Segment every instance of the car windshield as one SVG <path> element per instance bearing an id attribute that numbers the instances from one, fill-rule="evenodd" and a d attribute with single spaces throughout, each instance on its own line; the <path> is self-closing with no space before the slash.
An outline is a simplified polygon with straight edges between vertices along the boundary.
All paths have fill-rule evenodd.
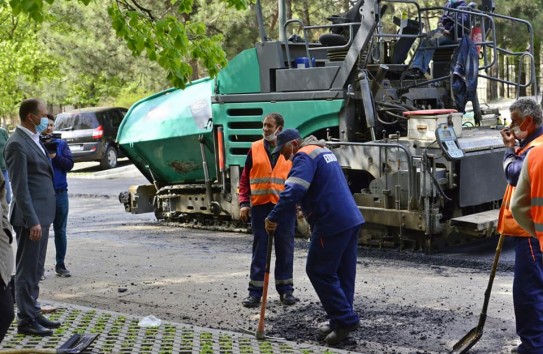
<path id="1" fill-rule="evenodd" d="M 76 130 L 89 129 L 94 129 L 98 127 L 99 123 L 96 117 L 96 113 L 87 113 L 76 112 L 72 113 L 62 113 L 58 115 L 55 120 L 54 129 L 56 131 Z"/>

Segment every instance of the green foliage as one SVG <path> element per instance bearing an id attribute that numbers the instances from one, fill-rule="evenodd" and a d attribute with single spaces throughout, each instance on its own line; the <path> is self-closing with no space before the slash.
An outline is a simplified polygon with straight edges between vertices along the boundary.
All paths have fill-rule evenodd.
<path id="1" fill-rule="evenodd" d="M 206 33 L 205 26 L 202 22 L 194 22 L 186 19 L 182 20 L 169 13 L 158 19 L 134 7 L 121 8 L 119 3 L 114 3 L 107 9 L 117 35 L 125 40 L 128 47 L 134 55 L 139 55 L 144 51 L 150 60 L 155 61 L 167 72 L 167 78 L 174 86 L 182 87 L 193 78 L 193 67 L 188 63 L 197 62 L 202 64 L 209 75 L 214 76 L 227 64 L 226 55 L 222 48 L 223 37 L 219 34 L 210 36 Z M 193 1 L 177 1 L 180 14 L 189 14 L 193 7 Z"/>
<path id="2" fill-rule="evenodd" d="M 227 62 L 225 53 L 222 47 L 223 36 L 219 34 L 209 35 L 203 22 L 190 20 L 190 15 L 194 12 L 195 4 L 193 0 L 170 0 L 170 7 L 150 1 L 139 1 L 117 0 L 110 3 L 108 11 L 112 27 L 118 36 L 124 40 L 129 50 L 136 56 L 144 53 L 150 61 L 156 62 L 166 71 L 168 80 L 175 86 L 182 87 L 193 78 L 195 63 L 200 63 L 206 70 L 208 74 L 214 76 Z M 36 22 L 40 23 L 47 20 L 45 5 L 43 0 L 10 0 L 9 6 L 14 16 L 27 15 Z M 228 7 L 241 10 L 249 6 L 249 0 L 222 0 Z M 91 0 L 77 0 L 82 4 L 89 5 Z M 45 0 L 50 4 L 54 4 L 56 0 Z M 156 15 L 156 7 L 160 11 L 161 15 Z"/>
<path id="3" fill-rule="evenodd" d="M 88 106 L 99 105 L 113 101 L 116 96 L 130 88 L 134 90 L 157 91 L 165 87 L 164 73 L 159 67 L 140 56 L 133 56 L 121 39 L 117 38 L 109 23 L 106 9 L 95 1 L 87 6 L 74 3 L 58 2 L 50 7 L 48 15 L 39 34 L 48 45 L 50 55 L 58 59 L 62 76 L 57 82 L 50 82 L 54 89 L 43 93 L 42 97 L 48 101 L 64 105 Z"/>
<path id="4" fill-rule="evenodd" d="M 34 24 L 25 16 L 14 17 L 8 8 L 0 6 L 0 51 L 0 83 L 0 116 L 5 117 L 14 114 L 20 101 L 41 91 L 44 79 L 50 79 L 58 76 L 58 61 L 46 55 L 46 47 L 37 34 L 38 26 Z"/>

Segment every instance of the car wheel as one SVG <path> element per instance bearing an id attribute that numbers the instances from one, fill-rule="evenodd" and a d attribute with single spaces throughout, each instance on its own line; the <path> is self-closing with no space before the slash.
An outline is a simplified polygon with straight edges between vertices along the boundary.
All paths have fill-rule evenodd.
<path id="1" fill-rule="evenodd" d="M 115 168 L 117 165 L 117 152 L 115 148 L 111 146 L 107 146 L 106 152 L 101 162 L 101 168 L 104 169 L 108 169 Z"/>

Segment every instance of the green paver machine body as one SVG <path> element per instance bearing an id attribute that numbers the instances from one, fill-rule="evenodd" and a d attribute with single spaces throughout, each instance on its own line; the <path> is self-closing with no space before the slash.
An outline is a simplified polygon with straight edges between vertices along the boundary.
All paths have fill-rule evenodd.
<path id="1" fill-rule="evenodd" d="M 262 137 L 262 120 L 267 113 L 278 112 L 285 117 L 285 127 L 298 129 L 303 137 L 311 135 L 327 140 L 341 164 L 360 209 L 377 238 L 368 235 L 367 242 L 402 244 L 406 240 L 429 243 L 433 238 L 461 231 L 476 236 L 489 236 L 493 233 L 499 205 L 505 186 L 501 165 L 503 150 L 498 130 L 483 127 L 484 113 L 475 99 L 473 104 L 476 128 L 465 130 L 459 142 L 466 154 L 462 161 L 451 161 L 444 158 L 443 150 L 425 134 L 418 136 L 421 124 L 402 118 L 403 111 L 456 107 L 451 92 L 451 56 L 459 44 L 435 50 L 432 79 L 409 79 L 405 74 L 413 54 L 425 37 L 421 14 L 444 11 L 443 7 L 421 8 L 415 1 L 393 1 L 359 0 L 349 12 L 335 18 L 333 25 L 305 26 L 298 20 L 287 21 L 282 27 L 284 39 L 290 26 L 297 24 L 305 38 L 298 42 L 265 40 L 242 52 L 232 59 L 216 78 L 205 78 L 191 83 L 184 89 L 170 89 L 142 100 L 132 106 L 119 129 L 117 140 L 122 150 L 152 184 L 131 187 L 119 196 L 127 211 L 133 213 L 154 212 L 158 219 L 189 221 L 217 225 L 234 225 L 239 219 L 239 180 L 250 144 Z M 478 43 L 481 55 L 479 77 L 494 79 L 485 75 L 488 68 L 496 64 L 496 21 L 511 22 L 528 33 L 528 42 L 533 43 L 532 26 L 525 21 L 494 14 L 490 1 L 484 0 L 479 9 L 468 7 L 457 10 L 458 15 L 468 13 L 472 23 L 482 27 L 483 38 Z M 398 31 L 398 21 L 385 8 L 390 5 L 411 14 L 414 19 Z M 536 85 L 533 72 L 525 84 L 501 81 L 518 87 Z M 529 54 L 504 51 L 518 58 L 534 59 Z M 310 41 L 312 31 L 321 34 L 319 41 Z M 428 121 L 437 125 L 438 116 Z M 436 128 L 428 124 L 430 134 Z"/>

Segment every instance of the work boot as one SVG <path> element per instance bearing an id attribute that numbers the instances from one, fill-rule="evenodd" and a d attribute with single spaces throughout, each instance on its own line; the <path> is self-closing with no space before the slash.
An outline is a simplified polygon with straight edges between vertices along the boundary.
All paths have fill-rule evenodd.
<path id="1" fill-rule="evenodd" d="M 332 328 L 330 326 L 329 322 L 324 322 L 319 324 L 317 330 L 317 334 L 319 338 L 324 338 L 329 334 L 332 332 Z"/>
<path id="2" fill-rule="evenodd" d="M 254 308 L 259 306 L 260 304 L 260 298 L 258 297 L 249 295 L 249 296 L 242 301 L 242 305 L 245 307 L 250 308 Z"/>
<path id="3" fill-rule="evenodd" d="M 23 324 L 19 324 L 17 327 L 17 333 L 19 334 L 30 335 L 45 336 L 49 336 L 53 335 L 53 331 L 50 329 L 43 326 L 39 324 L 37 320 L 36 320 Z"/>
<path id="4" fill-rule="evenodd" d="M 65 265 L 56 265 L 55 269 L 56 273 L 57 276 L 62 277 L 69 277 L 71 276 L 70 271 L 66 269 Z"/>
<path id="5" fill-rule="evenodd" d="M 334 330 L 327 335 L 324 340 L 327 344 L 332 345 L 338 344 L 340 342 L 349 336 L 350 333 L 358 329 L 360 324 L 359 322 L 347 327 L 339 327 Z"/>
<path id="6" fill-rule="evenodd" d="M 280 295 L 280 300 L 283 305 L 288 306 L 294 305 L 298 300 L 296 297 L 295 298 L 291 292 L 289 292 Z"/>
<path id="7" fill-rule="evenodd" d="M 41 314 L 39 314 L 36 318 L 37 323 L 42 326 L 46 328 L 53 329 L 58 328 L 61 326 L 61 322 L 55 321 L 50 320 Z"/>

